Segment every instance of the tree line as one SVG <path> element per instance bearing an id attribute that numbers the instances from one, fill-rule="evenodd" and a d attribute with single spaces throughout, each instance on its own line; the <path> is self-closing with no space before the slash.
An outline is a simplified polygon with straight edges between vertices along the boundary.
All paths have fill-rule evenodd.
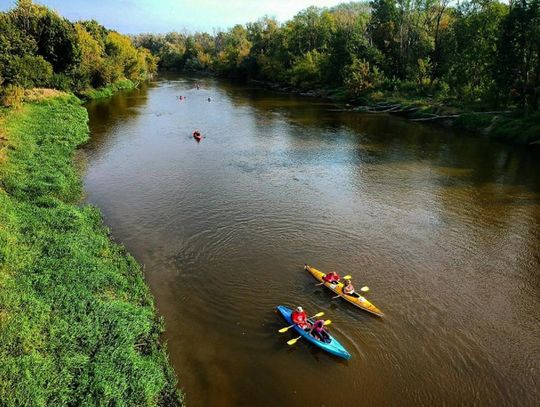
<path id="1" fill-rule="evenodd" d="M 301 89 L 341 89 L 351 98 L 367 95 L 383 97 L 387 91 L 484 106 L 508 106 L 531 110 L 539 110 L 540 84 L 540 0 L 510 0 L 509 4 L 493 0 L 468 0 L 456 3 L 449 0 L 374 0 L 370 2 L 351 2 L 331 8 L 309 7 L 282 25 L 272 18 L 264 17 L 255 22 L 212 34 L 202 33 L 189 34 L 174 32 L 164 35 L 144 34 L 134 37 L 135 44 L 149 49 L 159 60 L 159 68 L 210 72 L 235 78 L 264 80 Z"/>
<path id="2" fill-rule="evenodd" d="M 4 97 L 19 88 L 45 87 L 75 91 L 103 87 L 124 79 L 136 81 L 145 80 L 157 70 L 157 59 L 147 49 L 134 46 L 130 38 L 117 32 L 107 29 L 95 21 L 84 21 L 72 23 L 46 7 L 35 4 L 30 0 L 19 0 L 13 9 L 0 13 L 0 83 Z"/>

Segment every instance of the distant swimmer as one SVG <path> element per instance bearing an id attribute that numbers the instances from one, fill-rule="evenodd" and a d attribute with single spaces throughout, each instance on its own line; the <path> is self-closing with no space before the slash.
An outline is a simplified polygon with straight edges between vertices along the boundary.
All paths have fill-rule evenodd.
<path id="1" fill-rule="evenodd" d="M 208 102 L 211 102 L 212 98 L 211 100 L 211 97 L 208 97 L 207 101 L 208 99 Z"/>

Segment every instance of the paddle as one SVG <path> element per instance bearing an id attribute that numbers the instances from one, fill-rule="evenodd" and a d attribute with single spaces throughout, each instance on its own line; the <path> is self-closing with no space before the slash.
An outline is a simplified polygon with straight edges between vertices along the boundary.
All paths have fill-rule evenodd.
<path id="1" fill-rule="evenodd" d="M 291 328 L 295 326 L 297 324 L 294 324 L 287 327 L 279 329 L 278 333 L 283 333 L 287 331 Z M 313 316 L 308 318 L 308 320 L 311 319 L 325 315 L 324 314 L 324 312 L 319 312 Z"/>
<path id="2" fill-rule="evenodd" d="M 361 288 L 360 291 L 366 293 L 364 292 L 368 292 L 370 290 L 368 286 L 365 286 Z M 339 294 L 336 296 L 332 297 L 332 299 L 335 299 L 342 296 L 343 295 L 349 295 L 347 294 Z"/>
<path id="3" fill-rule="evenodd" d="M 292 339 L 286 342 L 290 346 L 295 344 L 298 340 L 302 338 L 302 336 L 299 336 L 299 337 Z M 333 322 L 330 320 L 325 320 L 324 323 L 325 327 L 327 325 L 329 325 Z"/>

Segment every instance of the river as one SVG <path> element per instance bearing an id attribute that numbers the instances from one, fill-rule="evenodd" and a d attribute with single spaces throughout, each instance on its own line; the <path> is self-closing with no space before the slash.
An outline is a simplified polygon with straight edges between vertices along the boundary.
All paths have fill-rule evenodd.
<path id="1" fill-rule="evenodd" d="M 209 78 L 191 78 L 171 75 L 106 100 L 89 103 L 91 140 L 85 148 L 88 163 L 83 180 L 88 202 L 100 208 L 115 237 L 144 265 L 145 275 L 165 323 L 169 354 L 190 406 L 341 406 L 364 403 L 375 406 L 537 405 L 540 395 L 540 150 L 499 144 L 483 138 L 414 123 L 392 116 L 341 112 L 327 101 L 273 92 L 248 85 L 241 86 Z M 276 332 L 286 324 L 274 309 L 278 304 L 301 305 L 312 314 L 324 310 L 332 334 L 353 354 L 349 361 L 341 361 L 302 341 L 290 347 L 285 343 L 296 335 Z M 368 298 L 386 313 L 380 319 L 335 298 L 302 269 L 304 262 L 327 271 L 352 275 L 356 286 L 369 285 Z M 198 144 L 190 135 L 197 128 L 206 137 Z"/>

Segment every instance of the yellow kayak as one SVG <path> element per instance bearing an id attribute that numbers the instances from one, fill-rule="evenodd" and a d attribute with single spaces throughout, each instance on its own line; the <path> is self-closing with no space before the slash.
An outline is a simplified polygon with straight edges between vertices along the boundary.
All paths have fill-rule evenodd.
<path id="1" fill-rule="evenodd" d="M 343 287 L 343 283 L 331 283 L 325 282 L 324 285 L 343 298 L 352 304 L 364 310 L 380 317 L 384 315 L 382 311 L 379 309 L 363 296 L 347 295 L 342 292 Z M 323 282 L 324 273 L 306 264 L 304 269 L 312 274 L 314 278 L 320 282 Z"/>

